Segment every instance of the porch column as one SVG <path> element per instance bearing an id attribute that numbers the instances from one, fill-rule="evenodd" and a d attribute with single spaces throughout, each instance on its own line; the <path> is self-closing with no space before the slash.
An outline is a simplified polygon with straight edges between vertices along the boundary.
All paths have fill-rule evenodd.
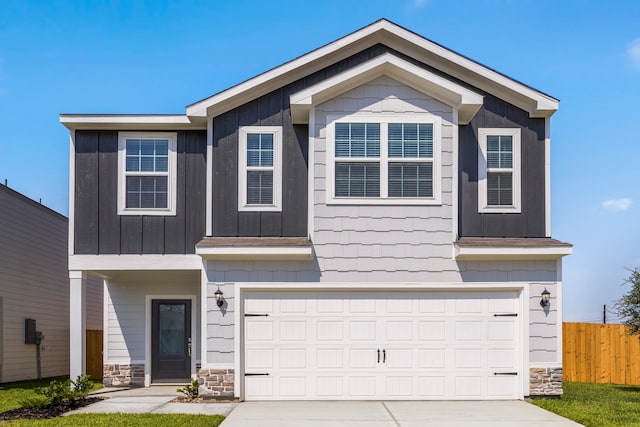
<path id="1" fill-rule="evenodd" d="M 86 311 L 85 298 L 86 292 L 85 275 L 83 271 L 69 271 L 70 286 L 69 290 L 70 326 L 70 378 L 74 380 L 78 376 L 86 373 Z"/>

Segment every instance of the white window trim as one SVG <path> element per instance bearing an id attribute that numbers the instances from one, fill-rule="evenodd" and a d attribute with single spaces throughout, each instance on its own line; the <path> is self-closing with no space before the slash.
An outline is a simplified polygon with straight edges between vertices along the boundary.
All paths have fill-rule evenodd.
<path id="1" fill-rule="evenodd" d="M 177 164 L 177 133 L 173 132 L 118 132 L 118 215 L 143 215 L 172 216 L 176 216 Z M 126 208 L 126 139 L 165 139 L 169 141 L 168 152 L 168 180 L 167 209 L 134 208 Z"/>
<path id="2" fill-rule="evenodd" d="M 441 130 L 442 122 L 440 117 L 428 114 L 422 115 L 400 115 L 372 115 L 328 116 L 326 130 L 326 154 L 327 158 L 326 169 L 327 176 L 326 183 L 326 204 L 331 205 L 441 205 L 441 178 L 442 174 L 441 149 Z M 343 122 L 358 123 L 380 123 L 380 197 L 347 198 L 335 196 L 335 124 Z M 388 164 L 395 162 L 429 162 L 424 159 L 416 158 L 388 158 L 388 123 L 416 123 L 433 124 L 433 196 L 428 198 L 412 198 L 388 197 Z M 353 158 L 354 162 L 366 161 L 371 162 L 378 162 L 378 158 Z"/>
<path id="3" fill-rule="evenodd" d="M 478 155 L 478 213 L 521 213 L 521 128 L 478 128 L 478 135 L 479 148 Z M 513 204 L 509 206 L 504 206 L 488 205 L 487 196 L 487 137 L 491 135 L 502 136 L 512 136 L 513 160 L 512 168 L 513 184 Z"/>
<path id="4" fill-rule="evenodd" d="M 278 212 L 282 211 L 282 126 L 245 126 L 239 129 L 238 173 L 238 211 L 264 211 Z M 246 180 L 247 170 L 246 154 L 247 150 L 247 135 L 250 133 L 269 133 L 273 134 L 274 145 L 273 174 L 273 204 L 269 205 L 247 204 L 247 184 Z"/>

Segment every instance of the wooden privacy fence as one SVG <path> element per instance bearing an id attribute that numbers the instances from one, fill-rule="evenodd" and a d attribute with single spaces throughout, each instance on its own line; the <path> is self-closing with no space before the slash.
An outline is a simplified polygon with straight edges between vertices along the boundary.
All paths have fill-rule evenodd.
<path id="1" fill-rule="evenodd" d="M 86 373 L 91 376 L 92 379 L 103 379 L 103 359 L 102 355 L 103 347 L 103 330 L 86 330 Z"/>
<path id="2" fill-rule="evenodd" d="M 596 324 L 564 322 L 563 327 L 563 374 L 564 380 L 582 382 L 640 385 L 640 336 L 635 336 L 628 334 L 626 325 L 608 324 Z"/>

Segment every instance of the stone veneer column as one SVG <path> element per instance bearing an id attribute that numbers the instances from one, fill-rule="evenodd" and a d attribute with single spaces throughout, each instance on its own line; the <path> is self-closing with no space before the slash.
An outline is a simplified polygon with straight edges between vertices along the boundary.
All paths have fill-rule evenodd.
<path id="1" fill-rule="evenodd" d="M 200 369 L 198 373 L 200 385 L 199 391 L 202 396 L 209 396 L 229 398 L 234 398 L 234 369 Z"/>
<path id="2" fill-rule="evenodd" d="M 560 368 L 530 368 L 530 396 L 561 396 L 563 393 L 562 383 L 563 379 L 563 374 L 561 366 Z"/>
<path id="3" fill-rule="evenodd" d="M 144 364 L 107 364 L 103 366 L 103 382 L 104 386 L 144 386 Z"/>

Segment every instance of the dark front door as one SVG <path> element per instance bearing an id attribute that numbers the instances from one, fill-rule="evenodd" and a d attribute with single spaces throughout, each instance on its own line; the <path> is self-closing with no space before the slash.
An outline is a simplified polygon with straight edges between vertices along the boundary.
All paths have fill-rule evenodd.
<path id="1" fill-rule="evenodd" d="M 191 300 L 152 300 L 152 382 L 184 382 L 190 378 L 191 374 Z"/>

